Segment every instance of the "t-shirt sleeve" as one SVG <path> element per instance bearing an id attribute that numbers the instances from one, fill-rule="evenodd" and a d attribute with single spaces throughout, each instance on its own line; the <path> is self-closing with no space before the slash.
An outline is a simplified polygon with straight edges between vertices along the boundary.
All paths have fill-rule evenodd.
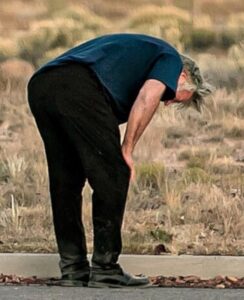
<path id="1" fill-rule="evenodd" d="M 166 86 L 166 90 L 161 100 L 163 100 L 161 101 L 173 99 L 175 96 L 176 91 L 177 87 L 178 79 L 182 70 L 182 66 L 183 66 L 182 62 L 179 56 L 171 54 L 164 54 L 158 58 L 153 65 L 148 74 L 146 79 L 154 79 L 159 81 L 165 84 Z"/>

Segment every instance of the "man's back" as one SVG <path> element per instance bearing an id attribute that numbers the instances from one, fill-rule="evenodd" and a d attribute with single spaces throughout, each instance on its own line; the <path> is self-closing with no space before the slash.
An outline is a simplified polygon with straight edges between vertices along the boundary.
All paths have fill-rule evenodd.
<path id="1" fill-rule="evenodd" d="M 130 110 L 143 83 L 148 79 L 156 79 L 163 82 L 167 87 L 163 100 L 174 98 L 178 78 L 182 68 L 182 63 L 178 52 L 170 45 L 164 41 L 153 37 L 139 34 L 111 34 L 94 39 L 77 46 L 71 49 L 43 66 L 38 72 L 41 72 L 53 67 L 61 66 L 70 62 L 76 62 L 88 65 L 96 74 L 100 81 L 109 93 L 114 101 L 114 108 L 116 116 L 121 123 L 127 121 Z"/>

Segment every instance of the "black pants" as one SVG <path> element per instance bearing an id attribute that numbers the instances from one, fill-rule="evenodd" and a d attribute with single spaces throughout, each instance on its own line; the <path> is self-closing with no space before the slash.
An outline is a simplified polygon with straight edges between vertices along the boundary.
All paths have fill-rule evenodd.
<path id="1" fill-rule="evenodd" d="M 81 219 L 81 213 L 82 203 L 81 194 L 86 178 L 93 190 L 92 203 L 92 211 L 94 234 L 94 250 L 92 258 L 92 262 L 97 265 L 112 265 L 117 262 L 122 247 L 121 238 L 121 229 L 129 181 L 129 169 L 124 160 L 121 151 L 119 128 L 111 107 L 110 100 L 104 89 L 93 72 L 86 67 L 79 64 L 71 64 L 55 68 L 35 76 L 28 85 L 28 96 L 29 104 L 44 143 L 49 173 L 49 180 L 55 233 L 60 257 L 60 267 L 62 274 L 77 272 L 88 265 L 86 243 L 83 225 Z"/>

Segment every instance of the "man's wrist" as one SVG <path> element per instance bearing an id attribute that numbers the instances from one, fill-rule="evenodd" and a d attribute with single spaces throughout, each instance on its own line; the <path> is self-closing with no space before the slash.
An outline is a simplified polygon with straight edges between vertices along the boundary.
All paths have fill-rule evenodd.
<path id="1" fill-rule="evenodd" d="M 127 155 L 132 155 L 133 151 L 133 149 L 132 145 L 124 143 L 122 145 L 122 152 Z"/>

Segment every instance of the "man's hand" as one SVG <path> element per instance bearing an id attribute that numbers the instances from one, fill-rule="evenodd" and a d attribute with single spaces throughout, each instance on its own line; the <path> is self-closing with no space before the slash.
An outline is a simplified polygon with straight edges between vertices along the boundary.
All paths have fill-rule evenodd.
<path id="1" fill-rule="evenodd" d="M 124 159 L 126 163 L 130 169 L 130 181 L 132 181 L 132 183 L 135 179 L 135 171 L 134 164 L 132 156 L 132 153 L 129 151 L 123 146 L 122 147 L 122 154 Z"/>
<path id="2" fill-rule="evenodd" d="M 124 138 L 122 145 L 122 150 L 123 156 L 125 160 L 131 171 L 131 180 L 135 179 L 135 174 L 132 156 L 133 151 L 135 146 L 138 141 L 144 130 L 147 126 L 159 105 L 162 96 L 166 88 L 164 84 L 159 81 L 152 79 L 150 79 L 145 82 L 138 95 L 131 109 Z"/>

